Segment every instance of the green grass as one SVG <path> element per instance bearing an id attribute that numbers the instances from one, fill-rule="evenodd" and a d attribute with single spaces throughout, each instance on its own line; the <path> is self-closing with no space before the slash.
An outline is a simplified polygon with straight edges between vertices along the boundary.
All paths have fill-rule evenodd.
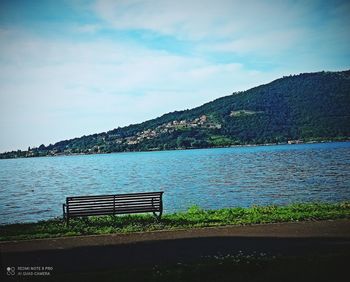
<path id="1" fill-rule="evenodd" d="M 230 138 L 220 135 L 212 135 L 214 136 L 210 136 L 209 141 L 212 145 L 217 146 L 226 146 L 234 144 L 234 140 Z"/>
<path id="2" fill-rule="evenodd" d="M 188 211 L 171 214 L 165 214 L 159 222 L 150 214 L 90 217 L 87 219 L 72 219 L 68 227 L 61 218 L 34 223 L 1 225 L 0 228 L 0 240 L 18 240 L 42 238 L 48 238 L 68 236 L 139 232 L 162 230 L 216 226 L 253 224 L 264 223 L 335 219 L 347 218 L 350 219 L 350 202 L 342 202 L 340 203 L 316 203 L 294 204 L 283 206 L 255 206 L 248 208 L 228 208 L 217 210 L 204 210 L 194 206 L 188 209 Z"/>

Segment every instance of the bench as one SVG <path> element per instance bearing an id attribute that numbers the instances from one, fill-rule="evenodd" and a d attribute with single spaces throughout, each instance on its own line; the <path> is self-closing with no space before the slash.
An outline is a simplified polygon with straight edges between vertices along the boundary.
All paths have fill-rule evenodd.
<path id="1" fill-rule="evenodd" d="M 84 196 L 67 197 L 66 202 L 63 206 L 63 217 L 69 225 L 69 218 L 82 217 L 104 215 L 129 214 L 134 213 L 143 213 L 152 212 L 156 216 L 158 220 L 160 219 L 163 211 L 163 207 L 162 198 L 163 192 L 148 192 L 144 193 L 134 193 L 124 194 L 106 195 Z"/>

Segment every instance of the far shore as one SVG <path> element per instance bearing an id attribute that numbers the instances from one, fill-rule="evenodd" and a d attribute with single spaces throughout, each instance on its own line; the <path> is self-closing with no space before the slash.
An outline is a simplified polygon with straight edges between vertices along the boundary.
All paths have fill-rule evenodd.
<path id="1" fill-rule="evenodd" d="M 100 152 L 78 153 L 59 153 L 47 155 L 39 156 L 28 156 L 9 158 L 1 158 L 1 154 L 11 153 L 7 152 L 0 153 L 0 159 L 24 159 L 31 158 L 54 157 L 72 156 L 93 155 L 102 155 L 111 154 L 130 153 L 141 152 L 145 153 L 150 152 L 175 151 L 194 150 L 216 149 L 221 148 L 229 148 L 252 147 L 266 146 L 287 145 L 294 145 L 311 144 L 334 143 L 343 143 L 350 142 L 350 139 L 341 139 L 339 140 L 325 139 L 323 140 L 311 140 L 307 141 L 297 140 L 290 140 L 287 142 L 272 143 L 254 144 L 242 144 L 222 146 L 215 146 L 199 148 L 194 148 L 190 147 L 186 148 L 182 148 L 166 149 L 167 150 L 157 148 L 146 150 L 125 151 L 111 152 Z M 25 151 L 18 150 L 22 152 L 27 152 Z"/>

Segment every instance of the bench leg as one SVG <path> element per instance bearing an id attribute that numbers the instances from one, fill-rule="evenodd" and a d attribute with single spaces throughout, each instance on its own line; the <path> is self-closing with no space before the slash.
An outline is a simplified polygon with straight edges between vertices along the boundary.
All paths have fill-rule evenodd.
<path id="1" fill-rule="evenodd" d="M 161 210 L 157 216 L 156 212 L 153 212 L 153 214 L 156 218 L 158 222 L 159 221 L 161 220 L 162 212 Z"/>

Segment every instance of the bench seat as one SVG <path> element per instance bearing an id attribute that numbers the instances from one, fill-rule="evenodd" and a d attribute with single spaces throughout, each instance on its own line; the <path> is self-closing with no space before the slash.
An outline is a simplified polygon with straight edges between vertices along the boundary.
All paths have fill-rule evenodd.
<path id="1" fill-rule="evenodd" d="M 133 193 L 125 194 L 105 195 L 81 196 L 67 197 L 66 202 L 63 206 L 63 216 L 69 225 L 69 219 L 75 217 L 81 217 L 105 215 L 127 214 L 136 213 L 145 213 L 152 212 L 160 220 L 163 210 L 162 198 L 163 192 L 146 192 L 144 193 Z"/>

